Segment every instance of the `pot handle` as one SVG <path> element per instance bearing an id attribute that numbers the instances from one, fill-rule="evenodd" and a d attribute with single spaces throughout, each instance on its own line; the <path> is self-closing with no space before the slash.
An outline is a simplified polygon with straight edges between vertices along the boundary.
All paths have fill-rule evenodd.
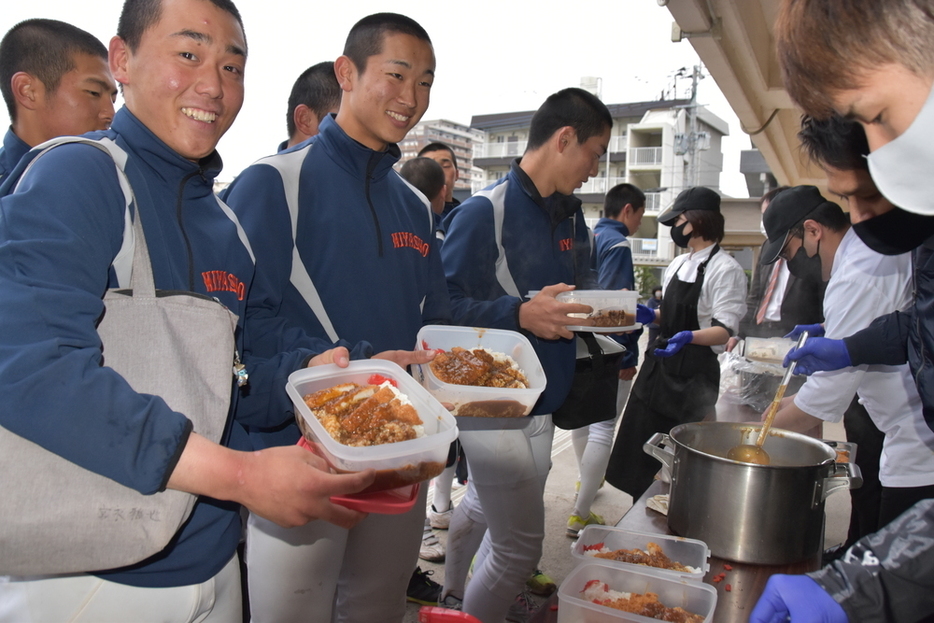
<path id="1" fill-rule="evenodd" d="M 670 438 L 668 434 L 657 432 L 643 444 L 643 451 L 657 459 L 666 467 L 670 470 L 672 467 L 674 455 L 670 452 L 664 450 L 661 446 L 670 444 Z"/>
<path id="2" fill-rule="evenodd" d="M 863 481 L 860 469 L 855 463 L 848 462 L 846 463 L 835 463 L 833 476 L 823 479 L 822 494 L 821 501 L 826 500 L 829 495 L 838 490 L 845 490 L 861 488 Z"/>

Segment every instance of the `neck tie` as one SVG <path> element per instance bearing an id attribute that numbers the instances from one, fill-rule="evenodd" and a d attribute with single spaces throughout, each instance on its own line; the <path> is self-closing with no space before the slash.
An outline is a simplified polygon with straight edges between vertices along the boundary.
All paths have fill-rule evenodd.
<path id="1" fill-rule="evenodd" d="M 756 323 L 761 325 L 764 320 L 766 312 L 777 283 L 779 274 L 784 260 L 780 257 L 775 263 L 765 292 L 756 315 Z"/>

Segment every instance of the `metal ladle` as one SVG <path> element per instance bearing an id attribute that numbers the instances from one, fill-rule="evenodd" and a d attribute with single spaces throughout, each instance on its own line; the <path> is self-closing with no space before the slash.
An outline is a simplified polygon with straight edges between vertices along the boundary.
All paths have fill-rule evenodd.
<path id="1" fill-rule="evenodd" d="M 770 456 L 762 447 L 778 411 L 794 369 L 795 363 L 791 363 L 786 370 L 767 413 L 766 417 L 755 444 L 743 444 L 735 446 L 728 451 L 727 458 L 735 461 L 763 465 L 770 465 Z M 808 333 L 805 331 L 800 334 L 795 349 L 802 348 L 808 337 Z"/>

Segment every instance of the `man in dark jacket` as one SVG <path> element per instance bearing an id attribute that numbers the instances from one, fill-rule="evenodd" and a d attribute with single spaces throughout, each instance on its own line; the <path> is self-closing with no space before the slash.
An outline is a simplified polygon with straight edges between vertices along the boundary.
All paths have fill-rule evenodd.
<path id="1" fill-rule="evenodd" d="M 801 279 L 789 273 L 787 267 L 783 261 L 770 265 L 764 265 L 759 261 L 747 298 L 747 313 L 741 322 L 738 337 L 781 337 L 790 332 L 796 325 L 819 323 L 823 321 L 822 306 L 824 282 Z M 773 189 L 760 199 L 760 209 L 763 214 L 776 194 L 788 188 L 783 186 Z M 763 301 L 774 273 L 776 285 L 772 290 L 768 301 Z"/>
<path id="2" fill-rule="evenodd" d="M 332 503 L 328 498 L 361 490 L 372 481 L 372 474 L 327 474 L 324 461 L 298 447 L 253 451 L 244 429 L 247 424 L 274 425 L 290 418 L 292 407 L 281 380 L 315 354 L 310 348 L 268 358 L 245 358 L 253 397 L 242 397 L 230 379 L 231 410 L 220 444 L 199 435 L 186 415 L 172 410 L 161 397 L 137 393 L 111 368 L 105 366 L 96 324 L 103 312 L 102 292 L 122 286 L 116 267 L 130 213 L 113 158 L 91 145 L 76 144 L 59 146 L 33 162 L 16 191 L 0 200 L 0 313 L 0 378 L 4 400 L 0 424 L 78 465 L 147 495 L 170 488 L 198 495 L 189 518 L 162 552 L 131 566 L 88 574 L 22 578 L 0 582 L 0 601 L 11 620 L 65 620 L 80 611 L 88 620 L 177 621 L 236 621 L 242 617 L 236 549 L 241 536 L 240 503 L 273 521 L 294 526 L 320 517 L 349 527 L 364 515 Z M 115 79 L 123 85 L 126 106 L 115 116 L 111 130 L 90 137 L 110 141 L 126 156 L 125 170 L 135 197 L 133 215 L 144 223 L 156 289 L 193 291 L 216 299 L 237 316 L 236 345 L 245 356 L 250 341 L 274 325 L 252 313 L 254 265 L 251 248 L 232 212 L 213 195 L 213 180 L 222 166 L 215 146 L 240 112 L 247 47 L 239 12 L 229 0 L 164 0 L 155 15 L 137 0 L 127 0 L 108 54 Z"/>
<path id="3" fill-rule="evenodd" d="M 265 158 L 245 170 L 224 195 L 241 220 L 256 250 L 257 275 L 270 283 L 268 306 L 278 317 L 322 338 L 370 342 L 377 351 L 413 349 L 419 329 L 425 324 L 447 323 L 451 309 L 429 206 L 393 169 L 401 154 L 397 145 L 427 110 L 436 60 L 427 32 L 411 18 L 388 12 L 363 17 L 351 30 L 334 70 L 343 92 L 338 113 L 324 118 L 318 135 L 294 147 Z M 252 616 L 265 621 L 331 621 L 349 621 L 397 621 L 404 615 L 406 588 L 416 564 L 424 526 L 427 487 L 422 487 L 414 507 L 402 514 L 371 514 L 351 531 L 321 522 L 286 530 L 258 515 L 251 515 L 246 534 Z M 301 433 L 292 425 L 275 438 L 261 431 L 253 435 L 255 443 L 295 444 Z"/>
<path id="4" fill-rule="evenodd" d="M 108 128 L 113 118 L 117 89 L 108 65 L 106 47 L 91 34 L 70 24 L 51 19 L 33 19 L 21 22 L 10 29 L 0 42 L 0 87 L 11 121 L 0 151 L 0 181 L 11 171 L 30 148 L 57 136 L 76 135 Z"/>
<path id="5" fill-rule="evenodd" d="M 604 519 L 590 510 L 598 489 L 603 485 L 618 416 L 625 406 L 638 363 L 638 343 L 643 331 L 638 331 L 612 336 L 625 349 L 620 358 L 615 409 L 609 418 L 571 431 L 573 445 L 578 463 L 579 477 L 576 486 L 578 495 L 567 523 L 567 535 L 575 539 L 586 525 L 595 524 L 604 525 Z M 594 250 L 592 257 L 597 272 L 599 288 L 606 290 L 636 290 L 632 250 L 629 238 L 640 226 L 645 210 L 645 195 L 637 186 L 625 183 L 616 186 L 607 193 L 604 204 L 604 215 L 594 227 Z"/>
<path id="6" fill-rule="evenodd" d="M 486 621 L 500 621 L 539 560 L 544 532 L 543 486 L 550 466 L 550 451 L 554 430 L 550 413 L 563 403 L 570 389 L 577 350 L 569 327 L 593 321 L 568 317 L 569 313 L 590 313 L 590 306 L 558 302 L 555 297 L 562 292 L 597 285 L 590 264 L 589 238 L 578 198 L 572 193 L 597 171 L 608 144 L 613 120 L 605 105 L 587 91 L 570 88 L 551 95 L 533 117 L 527 149 L 521 160 L 514 161 L 507 176 L 464 202 L 450 215 L 442 253 L 455 322 L 465 325 L 522 331 L 529 337 L 546 373 L 547 387 L 529 417 L 476 423 L 482 430 L 460 430 L 471 473 L 466 498 L 456 507 L 451 524 L 445 575 L 445 599 L 463 599 L 464 611 Z M 478 555 L 471 582 L 463 591 L 470 560 L 489 523 L 490 556 Z M 531 290 L 541 291 L 528 299 Z"/>

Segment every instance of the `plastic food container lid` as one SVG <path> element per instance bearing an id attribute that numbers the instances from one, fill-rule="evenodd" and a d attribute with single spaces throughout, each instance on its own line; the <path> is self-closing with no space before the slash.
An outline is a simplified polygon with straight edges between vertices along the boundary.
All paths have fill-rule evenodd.
<path id="1" fill-rule="evenodd" d="M 408 511 L 414 506 L 420 487 L 420 482 L 400 488 L 368 493 L 360 493 L 343 496 L 333 496 L 329 499 L 334 503 L 355 510 L 368 513 L 385 514 L 400 514 Z M 302 436 L 297 445 L 315 453 L 315 448 Z"/>
<path id="2" fill-rule="evenodd" d="M 353 472 L 371 468 L 377 471 L 376 481 L 362 493 L 405 487 L 437 476 L 444 468 L 450 444 L 458 436 L 456 422 L 449 412 L 398 365 L 390 362 L 371 359 L 351 362 L 347 368 L 340 368 L 335 365 L 317 366 L 296 371 L 289 376 L 286 389 L 296 409 L 296 418 L 309 445 L 337 472 Z M 399 392 L 406 395 L 422 420 L 425 432 L 425 437 L 393 443 L 364 447 L 353 447 L 340 444 L 329 435 L 304 402 L 303 396 L 343 383 L 367 384 L 374 373 L 397 381 Z"/>
<path id="3" fill-rule="evenodd" d="M 795 341 L 790 339 L 780 338 L 769 338 L 747 337 L 744 340 L 743 356 L 749 360 L 768 363 L 782 364 L 785 356 L 795 345 Z"/>
<path id="4" fill-rule="evenodd" d="M 611 526 L 589 525 L 582 530 L 578 539 L 571 547 L 571 552 L 574 557 L 583 561 L 594 561 L 625 569 L 634 569 L 646 573 L 701 582 L 709 569 L 709 561 L 710 551 L 706 543 L 699 540 L 669 535 L 653 534 L 626 530 Z M 665 569 L 605 559 L 597 558 L 586 553 L 588 548 L 602 543 L 610 551 L 625 549 L 631 550 L 637 548 L 647 552 L 649 542 L 657 543 L 668 558 L 696 570 L 689 572 Z"/>
<path id="5" fill-rule="evenodd" d="M 449 351 L 456 346 L 470 350 L 480 347 L 512 357 L 526 376 L 530 386 L 526 389 L 481 387 L 451 384 L 442 381 L 435 376 L 429 364 L 413 366 L 415 378 L 440 402 L 451 405 L 456 416 L 474 419 L 492 417 L 521 417 L 529 414 L 546 386 L 546 376 L 536 353 L 528 339 L 520 333 L 505 330 L 439 325 L 427 325 L 422 327 L 417 336 L 417 350 L 429 350 L 436 349 Z"/>
<path id="6" fill-rule="evenodd" d="M 647 622 L 654 619 L 593 603 L 582 598 L 581 593 L 588 582 L 596 580 L 606 583 L 611 590 L 644 594 L 648 592 L 656 593 L 660 602 L 668 608 L 680 607 L 687 611 L 704 617 L 705 623 L 712 620 L 717 601 L 717 592 L 713 587 L 701 582 L 687 582 L 677 578 L 651 574 L 633 569 L 625 569 L 608 565 L 601 561 L 582 563 L 571 572 L 561 584 L 558 591 L 559 605 L 557 623 L 578 623 L 583 620 L 592 623 L 614 623 L 620 621 Z"/>

